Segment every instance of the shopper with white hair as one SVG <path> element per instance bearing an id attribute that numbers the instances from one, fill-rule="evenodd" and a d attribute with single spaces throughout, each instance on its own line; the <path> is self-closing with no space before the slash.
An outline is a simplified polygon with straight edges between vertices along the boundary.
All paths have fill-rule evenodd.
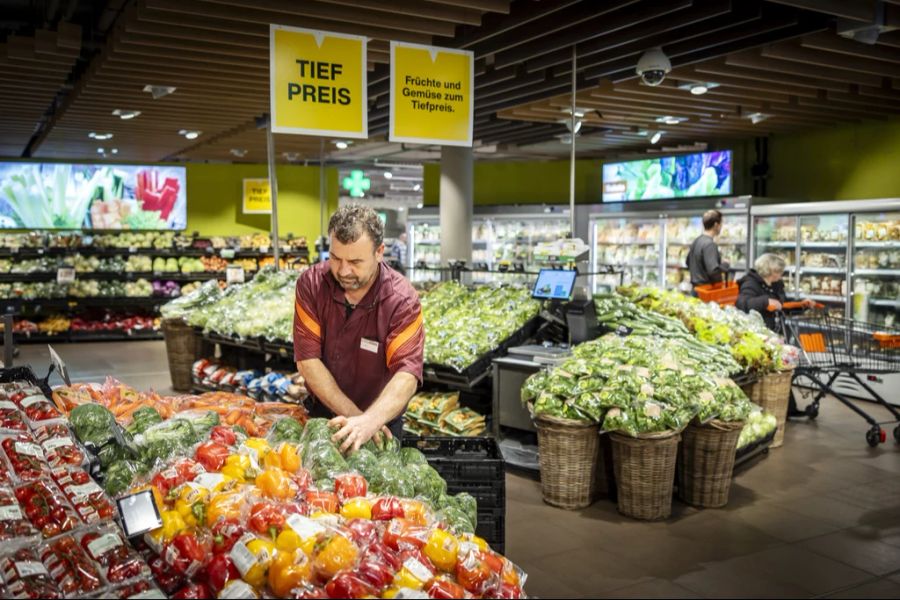
<path id="1" fill-rule="evenodd" d="M 783 258 L 775 254 L 767 253 L 758 257 L 754 264 L 754 268 L 738 281 L 739 289 L 739 295 L 736 304 L 737 308 L 746 312 L 754 310 L 760 313 L 769 329 L 775 330 L 777 323 L 775 315 L 776 311 L 780 311 L 787 299 L 782 279 L 786 268 L 786 264 Z"/>

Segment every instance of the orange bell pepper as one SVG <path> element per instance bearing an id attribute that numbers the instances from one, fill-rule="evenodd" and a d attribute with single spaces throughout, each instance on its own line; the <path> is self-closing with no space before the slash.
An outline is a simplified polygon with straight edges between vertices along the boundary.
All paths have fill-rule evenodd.
<path id="1" fill-rule="evenodd" d="M 290 592 L 299 585 L 309 580 L 311 573 L 311 562 L 305 553 L 300 549 L 293 551 L 279 551 L 269 566 L 268 575 L 268 584 L 275 597 L 285 598 L 290 596 Z"/>
<path id="2" fill-rule="evenodd" d="M 316 574 L 325 582 L 341 571 L 350 569 L 355 565 L 359 552 L 356 546 L 344 536 L 338 534 L 325 541 L 315 557 L 313 563 L 313 568 Z"/>
<path id="3" fill-rule="evenodd" d="M 220 520 L 229 519 L 241 519 L 241 509 L 243 502 L 243 497 L 238 491 L 231 491 L 227 492 L 222 492 L 212 497 L 207 507 L 206 516 L 206 523 L 211 526 Z"/>
<path id="4" fill-rule="evenodd" d="M 269 498 L 284 499 L 293 498 L 297 491 L 296 486 L 283 469 L 276 467 L 271 467 L 264 470 L 255 480 L 256 486 L 262 493 L 265 496 Z"/>

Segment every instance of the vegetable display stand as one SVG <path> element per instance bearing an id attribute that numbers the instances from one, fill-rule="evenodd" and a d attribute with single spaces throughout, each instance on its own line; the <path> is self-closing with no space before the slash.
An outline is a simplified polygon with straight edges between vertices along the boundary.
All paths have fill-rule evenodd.
<path id="1" fill-rule="evenodd" d="M 678 496 L 685 502 L 694 506 L 706 508 L 718 508 L 727 504 L 732 478 L 738 440 L 744 423 L 714 420 L 704 424 L 690 424 L 682 433 L 682 442 L 678 455 Z"/>
<path id="2" fill-rule="evenodd" d="M 534 421 L 538 435 L 539 458 L 543 499 L 547 504 L 570 510 L 584 508 L 590 505 L 595 499 L 598 471 L 597 467 L 600 443 L 599 424 L 587 424 L 577 421 L 544 415 L 538 415 Z"/>
<path id="3" fill-rule="evenodd" d="M 774 439 L 770 447 L 777 448 L 783 444 L 785 426 L 793 374 L 793 370 L 789 369 L 766 374 L 756 383 L 751 386 L 749 390 L 745 390 L 750 400 L 775 416 L 777 420 L 777 427 Z"/>
<path id="4" fill-rule="evenodd" d="M 200 339 L 192 328 L 182 319 L 177 319 L 163 319 L 162 328 L 165 338 L 167 354 L 173 390 L 181 392 L 190 392 L 192 388 L 192 365 L 198 359 Z"/>
<path id="5" fill-rule="evenodd" d="M 615 433 L 611 435 L 617 494 L 618 510 L 623 515 L 642 520 L 660 520 L 670 516 L 680 433 L 673 431 L 643 435 L 637 438 Z"/>

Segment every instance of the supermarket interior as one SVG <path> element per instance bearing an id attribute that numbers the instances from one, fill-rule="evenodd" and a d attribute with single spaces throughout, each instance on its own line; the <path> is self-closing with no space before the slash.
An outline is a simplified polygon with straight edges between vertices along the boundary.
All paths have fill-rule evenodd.
<path id="1" fill-rule="evenodd" d="M 0 598 L 899 598 L 900 594 L 900 68 L 900 0 L 614 0 L 0 0 Z"/>

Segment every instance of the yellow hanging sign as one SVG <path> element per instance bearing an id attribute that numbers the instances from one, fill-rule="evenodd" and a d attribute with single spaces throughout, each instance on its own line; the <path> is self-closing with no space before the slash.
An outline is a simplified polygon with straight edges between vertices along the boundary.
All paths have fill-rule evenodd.
<path id="1" fill-rule="evenodd" d="M 389 141 L 462 146 L 471 146 L 473 142 L 474 84 L 474 53 L 467 51 L 391 41 L 390 126 Z"/>
<path id="2" fill-rule="evenodd" d="M 259 178 L 245 178 L 243 181 L 243 191 L 242 212 L 245 214 L 271 214 L 272 209 L 270 183 L 269 179 Z"/>
<path id="3" fill-rule="evenodd" d="M 270 104 L 272 132 L 281 133 L 350 138 L 366 138 L 368 134 L 366 41 L 365 37 L 276 25 L 270 25 Z"/>

